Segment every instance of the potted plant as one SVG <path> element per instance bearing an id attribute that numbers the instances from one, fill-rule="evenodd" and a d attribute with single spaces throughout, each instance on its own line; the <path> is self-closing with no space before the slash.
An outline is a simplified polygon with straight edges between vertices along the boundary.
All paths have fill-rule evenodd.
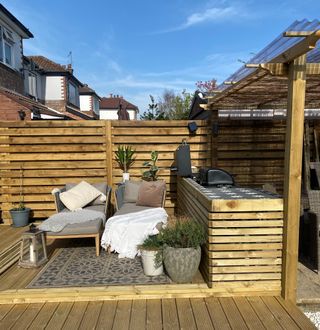
<path id="1" fill-rule="evenodd" d="M 180 218 L 173 224 L 169 225 L 161 231 L 161 238 L 163 245 L 163 262 L 167 273 L 174 282 L 181 283 L 186 283 L 191 282 L 193 277 L 197 271 L 201 260 L 201 246 L 205 241 L 205 233 L 203 227 L 194 220 L 185 218 Z"/>
<path id="2" fill-rule="evenodd" d="M 147 237 L 144 241 L 139 247 L 140 253 L 141 251 L 141 256 L 143 268 L 145 275 L 150 276 L 157 276 L 163 274 L 162 251 L 162 243 L 160 235 L 153 235 Z"/>
<path id="3" fill-rule="evenodd" d="M 129 172 L 128 172 L 131 166 L 133 165 L 135 158 L 133 157 L 136 151 L 130 146 L 125 146 L 119 145 L 117 151 L 115 152 L 116 156 L 116 160 L 123 171 L 123 182 L 127 180 L 129 180 L 130 176 Z"/>
<path id="4" fill-rule="evenodd" d="M 148 170 L 144 171 L 142 174 L 142 179 L 146 181 L 156 181 L 158 177 L 157 174 L 159 170 L 159 169 L 156 164 L 158 159 L 158 151 L 151 151 L 151 160 L 149 161 L 144 162 L 143 165 L 144 167 L 148 167 Z"/>
<path id="5" fill-rule="evenodd" d="M 21 166 L 20 173 L 20 200 L 18 206 L 14 207 L 15 208 L 10 209 L 10 213 L 12 220 L 13 226 L 16 227 L 21 227 L 26 226 L 29 224 L 29 220 L 30 208 L 25 207 L 24 201 L 23 190 L 22 192 L 23 186 L 23 170 Z"/>

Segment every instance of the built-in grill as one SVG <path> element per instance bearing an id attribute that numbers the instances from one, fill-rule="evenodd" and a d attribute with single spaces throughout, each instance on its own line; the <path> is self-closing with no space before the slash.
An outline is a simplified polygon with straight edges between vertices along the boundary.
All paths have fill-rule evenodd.
<path id="1" fill-rule="evenodd" d="M 200 168 L 197 181 L 203 186 L 216 187 L 231 187 L 235 185 L 234 179 L 233 178 L 231 174 L 221 169 L 217 168 Z"/>

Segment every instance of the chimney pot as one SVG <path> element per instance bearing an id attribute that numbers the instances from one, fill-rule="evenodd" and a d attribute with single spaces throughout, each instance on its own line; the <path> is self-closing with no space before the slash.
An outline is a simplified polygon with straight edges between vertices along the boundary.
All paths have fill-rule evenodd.
<path id="1" fill-rule="evenodd" d="M 109 97 L 112 98 L 113 96 L 112 92 L 111 94 L 110 92 Z"/>

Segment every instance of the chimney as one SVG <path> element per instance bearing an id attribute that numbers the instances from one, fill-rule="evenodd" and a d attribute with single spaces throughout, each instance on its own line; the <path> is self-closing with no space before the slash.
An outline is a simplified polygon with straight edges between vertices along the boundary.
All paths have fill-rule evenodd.
<path id="1" fill-rule="evenodd" d="M 73 74 L 72 64 L 68 64 L 66 69 L 72 74 Z"/>
<path id="2" fill-rule="evenodd" d="M 111 94 L 110 92 L 109 97 L 112 98 L 113 96 L 112 92 Z"/>

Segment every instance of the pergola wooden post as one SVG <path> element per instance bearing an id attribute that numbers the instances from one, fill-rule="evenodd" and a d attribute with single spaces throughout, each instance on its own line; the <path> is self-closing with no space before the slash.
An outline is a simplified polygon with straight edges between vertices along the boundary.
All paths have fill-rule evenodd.
<path id="1" fill-rule="evenodd" d="M 284 229 L 283 264 L 282 287 L 282 296 L 286 299 L 293 301 L 295 304 L 296 298 L 298 255 L 299 229 L 300 207 L 302 160 L 303 138 L 305 97 L 306 85 L 306 55 L 302 55 L 289 63 L 288 88 L 288 104 L 287 109 L 286 132 L 285 161 L 284 201 Z"/>

